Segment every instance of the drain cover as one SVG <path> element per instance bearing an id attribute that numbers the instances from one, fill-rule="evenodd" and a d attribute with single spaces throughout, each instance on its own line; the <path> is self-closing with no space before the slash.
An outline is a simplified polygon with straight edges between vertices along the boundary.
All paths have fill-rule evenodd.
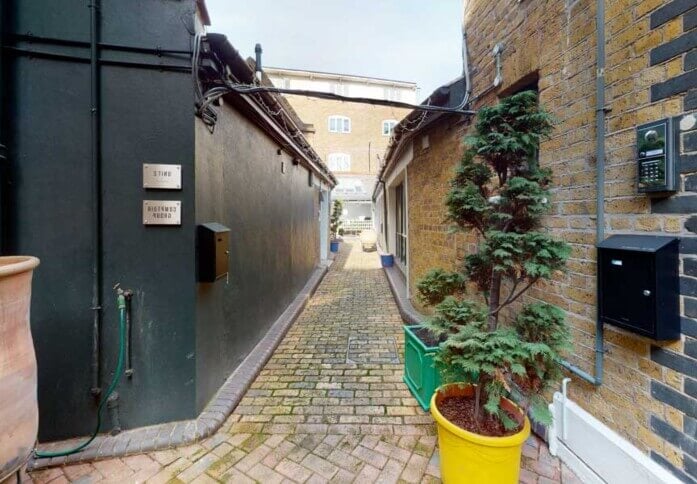
<path id="1" fill-rule="evenodd" d="M 348 344 L 346 361 L 350 364 L 400 364 L 400 359 L 397 350 L 395 337 L 350 336 L 348 340 Z"/>

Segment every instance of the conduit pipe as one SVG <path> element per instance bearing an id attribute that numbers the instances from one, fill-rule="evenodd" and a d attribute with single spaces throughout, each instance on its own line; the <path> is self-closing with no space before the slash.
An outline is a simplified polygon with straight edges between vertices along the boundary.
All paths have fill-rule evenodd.
<path id="1" fill-rule="evenodd" d="M 596 245 L 603 241 L 605 224 L 604 220 L 605 182 L 605 119 L 606 113 L 605 98 L 605 0 L 596 0 L 596 30 L 597 48 L 596 52 L 597 60 L 596 83 Z M 575 375 L 596 386 L 601 386 L 603 378 L 604 358 L 604 328 L 599 316 L 599 295 L 596 290 L 596 322 L 595 345 L 595 374 L 591 375 L 578 367 L 565 360 L 560 361 L 562 366 Z"/>
<path id="2" fill-rule="evenodd" d="M 4 201 L 5 195 L 4 184 L 7 156 L 4 138 L 5 135 L 4 128 L 6 108 L 4 103 L 5 99 L 5 92 L 7 88 L 4 76 L 4 72 L 5 68 L 3 51 L 4 47 L 4 26 L 7 13 L 4 0 L 0 0 L 0 254 L 3 254 L 4 238 L 4 215 L 5 205 Z"/>
<path id="3" fill-rule="evenodd" d="M 91 392 L 97 399 L 101 393 L 100 382 L 100 354 L 102 302 L 101 294 L 102 286 L 101 278 L 102 274 L 101 260 L 102 244 L 102 230 L 101 223 L 102 201 L 100 144 L 99 82 L 99 0 L 92 0 L 90 4 L 90 82 L 91 150 L 92 180 L 92 197 L 93 201 L 92 214 L 93 236 L 92 271 L 92 310 L 93 314 L 92 333 L 92 354 L 91 361 L 92 383 Z"/>

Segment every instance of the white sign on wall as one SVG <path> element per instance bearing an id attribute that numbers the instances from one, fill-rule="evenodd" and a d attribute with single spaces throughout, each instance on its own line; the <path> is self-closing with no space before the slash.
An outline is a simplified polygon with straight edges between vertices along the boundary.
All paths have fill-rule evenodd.
<path id="1" fill-rule="evenodd" d="M 181 171 L 181 165 L 169 164 L 155 164 L 143 163 L 143 188 L 150 189 L 181 189 L 182 182 Z"/>
<path id="2" fill-rule="evenodd" d="M 143 225 L 181 225 L 181 201 L 151 200 L 143 200 Z"/>

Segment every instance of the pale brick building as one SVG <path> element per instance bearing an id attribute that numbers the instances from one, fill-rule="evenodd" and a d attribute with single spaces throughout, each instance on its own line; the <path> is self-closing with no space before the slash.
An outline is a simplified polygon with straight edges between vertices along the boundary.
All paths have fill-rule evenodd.
<path id="1" fill-rule="evenodd" d="M 375 182 L 375 177 L 391 136 L 393 128 L 409 111 L 408 109 L 374 105 L 369 105 L 293 95 L 288 95 L 287 99 L 305 123 L 307 135 L 313 147 L 339 179 L 339 184 L 333 192 L 333 197 L 344 201 L 344 228 L 373 226 L 371 220 L 370 192 Z M 268 67 L 265 72 L 276 86 L 283 88 L 309 90 L 339 94 L 344 96 L 391 100 L 415 104 L 417 100 L 418 90 L 415 83 L 350 75 Z M 354 224 L 358 219 L 364 220 L 364 224 Z"/>
<path id="2" fill-rule="evenodd" d="M 679 340 L 659 342 L 610 325 L 604 325 L 602 383 L 596 386 L 570 373 L 569 398 L 596 418 L 610 436 L 613 430 L 636 450 L 634 471 L 659 465 L 684 482 L 697 480 L 697 294 L 697 133 L 693 114 L 697 107 L 697 2 L 677 0 L 609 0 L 605 2 L 605 67 L 604 106 L 596 106 L 596 5 L 596 0 L 554 2 L 465 0 L 463 25 L 467 33 L 473 94 L 470 106 L 474 109 L 495 103 L 498 98 L 529 88 L 539 91 L 540 103 L 556 117 L 557 124 L 552 138 L 540 146 L 539 163 L 555 171 L 552 209 L 544 226 L 573 246 L 567 273 L 546 284 L 538 284 L 527 297 L 557 304 L 565 310 L 573 330 L 575 349 L 569 361 L 590 375 L 594 375 L 596 324 L 596 166 L 596 108 L 606 112 L 600 148 L 604 154 L 604 237 L 616 234 L 645 234 L 672 235 L 680 239 L 680 313 L 683 331 Z M 408 294 L 416 308 L 415 285 L 430 267 L 456 268 L 460 257 L 475 248 L 476 236 L 449 233 L 444 202 L 452 172 L 462 153 L 462 140 L 471 123 L 466 116 L 430 115 L 419 124 L 421 113 L 413 112 L 398 126 L 373 194 L 379 224 L 385 221 L 380 241 L 384 249 L 394 252 L 407 283 Z M 638 191 L 637 125 L 671 118 L 678 176 L 677 190 L 654 197 Z M 462 80 L 443 87 L 436 104 L 454 106 L 462 99 Z M 615 452 L 597 439 L 584 459 L 591 469 L 602 452 Z M 503 47 L 498 73 L 493 49 L 498 43 Z M 612 472 L 613 465 L 600 466 L 603 472 Z M 497 73 L 502 81 L 495 87 Z"/>

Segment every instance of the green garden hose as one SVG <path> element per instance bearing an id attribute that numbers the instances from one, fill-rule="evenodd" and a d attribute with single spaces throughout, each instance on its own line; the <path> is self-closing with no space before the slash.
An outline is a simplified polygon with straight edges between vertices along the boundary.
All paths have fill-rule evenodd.
<path id="1" fill-rule="evenodd" d="M 61 451 L 49 452 L 44 452 L 34 449 L 34 458 L 49 458 L 67 456 L 80 452 L 90 444 L 95 439 L 99 432 L 101 427 L 101 417 L 103 409 L 109 397 L 113 392 L 117 386 L 122 376 L 125 356 L 126 324 L 126 304 L 124 294 L 119 294 L 117 298 L 118 302 L 119 318 L 119 353 L 117 367 L 111 382 L 107 390 L 99 404 L 97 412 L 97 421 L 95 429 L 89 438 L 84 442 L 73 448 Z"/>

